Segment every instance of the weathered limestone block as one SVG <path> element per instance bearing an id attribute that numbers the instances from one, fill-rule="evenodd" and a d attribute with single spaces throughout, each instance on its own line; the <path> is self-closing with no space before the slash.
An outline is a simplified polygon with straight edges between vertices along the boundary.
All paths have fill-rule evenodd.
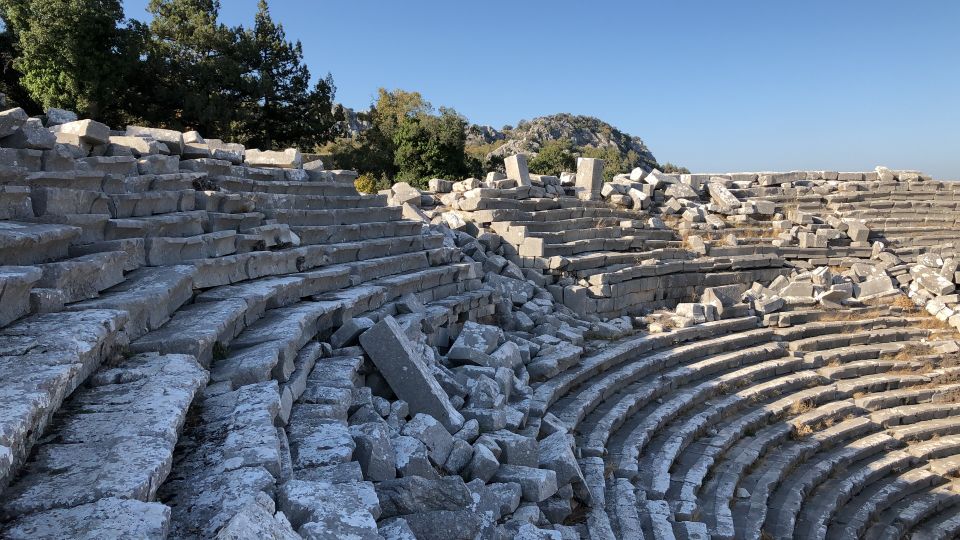
<path id="1" fill-rule="evenodd" d="M 101 499 L 93 503 L 65 509 L 57 509 L 23 516 L 5 525 L 4 537 L 13 540 L 27 540 L 69 538 L 97 539 L 104 538 L 134 538 L 148 540 L 162 540 L 167 538 L 170 521 L 170 508 L 160 503 L 131 500 L 110 497 Z"/>
<path id="2" fill-rule="evenodd" d="M 497 347 L 503 336 L 502 330 L 494 326 L 479 324 L 469 320 L 464 326 L 456 340 L 449 350 L 447 355 L 449 359 L 454 360 L 467 361 L 481 365 L 487 366 L 491 364 L 489 356 Z"/>
<path id="3" fill-rule="evenodd" d="M 30 293 L 32 286 L 42 278 L 42 271 L 36 267 L 24 266 L 0 266 L 0 327 L 5 326 L 15 320 L 26 315 L 30 312 Z"/>
<path id="4" fill-rule="evenodd" d="M 3 138 L 0 142 L 4 147 L 25 149 L 44 150 L 52 149 L 56 143 L 56 136 L 43 126 L 42 122 L 36 118 L 30 118 L 17 130 L 12 134 Z"/>
<path id="5" fill-rule="evenodd" d="M 75 121 L 79 119 L 75 112 L 58 108 L 48 108 L 46 112 L 46 125 L 49 127 Z"/>
<path id="6" fill-rule="evenodd" d="M 107 151 L 107 155 L 111 156 L 124 155 L 132 155 L 136 157 L 152 155 L 164 153 L 163 151 L 164 145 L 158 141 L 134 136 L 110 136 Z"/>
<path id="7" fill-rule="evenodd" d="M 153 139 L 166 145 L 170 153 L 178 155 L 181 153 L 184 145 L 182 133 L 178 131 L 158 128 L 151 128 L 139 126 L 127 126 L 126 135 Z"/>
<path id="8" fill-rule="evenodd" d="M 471 493 L 460 476 L 451 476 L 434 479 L 428 479 L 416 476 L 384 481 L 374 485 L 384 518 L 441 510 L 458 510 L 469 506 L 472 501 Z"/>
<path id="9" fill-rule="evenodd" d="M 504 162 L 506 173 L 506 178 L 514 180 L 521 186 L 532 186 L 526 155 L 522 154 L 516 154 L 505 158 Z"/>
<path id="10" fill-rule="evenodd" d="M 949 294 L 956 290 L 956 286 L 953 281 L 944 277 L 935 271 L 931 269 L 921 266 L 915 266 L 909 270 L 911 275 L 919 285 L 934 295 L 944 295 Z"/>
<path id="11" fill-rule="evenodd" d="M 19 107 L 0 112 L 0 138 L 6 137 L 13 134 L 28 121 L 29 117 L 23 109 Z"/>
<path id="12" fill-rule="evenodd" d="M 291 148 L 281 151 L 265 151 L 254 149 L 247 149 L 245 152 L 244 161 L 248 166 L 255 167 L 299 168 L 302 166 L 302 157 L 299 150 Z"/>
<path id="13" fill-rule="evenodd" d="M 857 296 L 858 300 L 865 300 L 872 299 L 899 293 L 899 290 L 888 275 L 881 275 L 867 280 L 859 284 L 859 288 Z"/>
<path id="14" fill-rule="evenodd" d="M 301 538 L 293 529 L 291 525 L 282 512 L 276 512 L 275 504 L 272 498 L 265 493 L 259 491 L 254 499 L 249 501 L 241 507 L 225 526 L 217 532 L 216 540 L 232 540 L 251 539 L 255 538 L 277 540 L 297 540 Z"/>
<path id="15" fill-rule="evenodd" d="M 324 482 L 290 480 L 280 487 L 278 498 L 278 506 L 285 514 L 301 536 L 305 538 L 355 538 L 359 540 L 374 540 L 380 538 L 377 532 L 376 518 L 381 513 L 372 484 L 366 482 L 360 483 L 331 484 Z"/>
<path id="16" fill-rule="evenodd" d="M 522 491 L 522 496 L 525 501 L 538 502 L 545 500 L 557 492 L 558 487 L 556 474 L 553 470 L 536 468 L 519 465 L 504 465 L 500 466 L 494 477 L 495 482 L 514 482 L 520 484 Z"/>
<path id="17" fill-rule="evenodd" d="M 720 183 L 711 180 L 708 184 L 708 190 L 714 203 L 720 207 L 725 213 L 729 213 L 735 211 L 741 207 L 742 203 L 732 192 Z"/>
<path id="18" fill-rule="evenodd" d="M 603 172 L 604 160 L 595 158 L 584 158 L 582 157 L 577 159 L 577 170 L 575 184 L 575 188 L 576 196 L 582 200 L 599 200 L 601 196 L 600 194 L 603 181 Z"/>
<path id="19" fill-rule="evenodd" d="M 239 165 L 244 162 L 245 148 L 242 144 L 236 143 L 226 143 L 219 139 L 206 139 L 206 143 L 211 153 L 211 157 L 215 159 L 228 161 L 235 165 Z"/>
<path id="20" fill-rule="evenodd" d="M 393 479 L 396 475 L 395 463 L 396 456 L 390 442 L 388 429 L 384 421 L 371 422 L 350 426 L 350 432 L 356 445 L 353 458 L 359 462 L 367 480 L 378 481 Z"/>
<path id="21" fill-rule="evenodd" d="M 393 317 L 388 316 L 360 336 L 360 343 L 398 397 L 408 403 L 412 413 L 422 412 L 434 417 L 449 431 L 455 432 L 461 428 L 465 419 L 452 405 L 449 398 L 427 366 L 421 352 L 413 344 Z"/>
<path id="22" fill-rule="evenodd" d="M 110 139 L 110 128 L 105 124 L 91 120 L 87 119 L 68 122 L 53 126 L 50 130 L 56 133 L 70 134 L 78 136 L 82 142 L 92 145 L 99 145 L 108 143 Z"/>

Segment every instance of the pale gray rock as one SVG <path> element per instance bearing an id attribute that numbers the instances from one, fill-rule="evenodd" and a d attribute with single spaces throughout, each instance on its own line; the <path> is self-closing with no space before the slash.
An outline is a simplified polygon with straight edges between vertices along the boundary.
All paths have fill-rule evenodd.
<path id="1" fill-rule="evenodd" d="M 399 325 L 393 317 L 388 316 L 360 336 L 361 344 L 397 396 L 407 402 L 412 413 L 425 413 L 435 418 L 449 431 L 457 431 L 464 424 L 464 418 L 452 405 L 449 398 L 427 366 L 424 357 L 407 337 Z"/>
<path id="2" fill-rule="evenodd" d="M 427 478 L 434 478 L 438 476 L 428 456 L 428 451 L 426 445 L 413 437 L 405 436 L 398 436 L 391 440 L 396 458 L 396 468 L 399 476 L 403 477 L 416 476 Z"/>
<path id="3" fill-rule="evenodd" d="M 496 456 L 489 448 L 482 444 L 473 444 L 473 455 L 469 464 L 465 472 L 468 478 L 473 479 L 479 479 L 485 481 L 489 481 L 499 470 L 500 464 Z"/>
<path id="4" fill-rule="evenodd" d="M 58 108 L 48 108 L 46 112 L 46 124 L 48 127 L 67 123 L 77 121 L 78 117 L 75 112 Z"/>
<path id="5" fill-rule="evenodd" d="M 297 540 L 301 538 L 293 529 L 291 525 L 282 512 L 276 512 L 274 501 L 267 494 L 259 492 L 254 499 L 245 504 L 217 534 L 216 540 L 252 540 L 256 539 L 273 540 Z"/>
<path id="6" fill-rule="evenodd" d="M 423 443 L 428 448 L 430 460 L 437 466 L 442 466 L 446 461 L 453 447 L 454 439 L 446 429 L 434 418 L 426 414 L 418 413 L 404 427 L 401 434 L 412 437 Z"/>
<path id="7" fill-rule="evenodd" d="M 553 470 L 556 474 L 556 482 L 561 486 L 574 482 L 584 483 L 584 478 L 573 451 L 573 436 L 562 432 L 556 432 L 539 441 L 539 450 L 538 461 L 541 468 Z"/>
<path id="8" fill-rule="evenodd" d="M 335 349 L 357 344 L 359 335 L 373 327 L 374 323 L 371 319 L 365 317 L 348 319 L 342 326 L 333 333 L 329 339 L 330 345 Z"/>
<path id="9" fill-rule="evenodd" d="M 163 540 L 167 538 L 170 520 L 170 509 L 164 504 L 108 497 L 92 503 L 65 509 L 58 509 L 22 516 L 5 525 L 3 536 L 11 540 L 59 540 L 65 538 L 81 540 L 98 540 L 110 538 L 125 539 Z"/>
<path id="10" fill-rule="evenodd" d="M 490 352 L 492 354 L 503 337 L 503 333 L 500 328 L 468 321 L 463 327 L 458 337 L 447 353 L 448 359 L 468 361 L 482 365 L 488 365 Z"/>
<path id="11" fill-rule="evenodd" d="M 56 144 L 56 137 L 51 131 L 44 127 L 41 121 L 37 118 L 30 118 L 17 130 L 10 135 L 0 140 L 0 145 L 10 148 L 18 148 L 40 150 L 48 150 L 53 148 Z"/>
<path id="12" fill-rule="evenodd" d="M 0 112 L 0 138 L 4 138 L 13 134 L 23 126 L 28 121 L 29 117 L 23 109 L 18 107 Z"/>
<path id="13" fill-rule="evenodd" d="M 417 540 L 416 536 L 405 519 L 401 518 L 393 518 L 382 521 L 379 525 L 379 535 L 385 540 Z"/>
<path id="14" fill-rule="evenodd" d="M 329 484 L 296 480 L 291 480 L 280 487 L 278 498 L 278 507 L 287 517 L 303 538 L 319 539 L 354 538 L 358 540 L 379 539 L 375 518 L 380 515 L 380 508 L 372 485 L 368 483 L 344 484 Z"/>
<path id="15" fill-rule="evenodd" d="M 389 438 L 388 428 L 384 422 L 380 421 L 350 426 L 350 432 L 356 445 L 352 458 L 360 463 L 366 480 L 379 481 L 393 479 L 396 475 L 396 457 Z"/>
<path id="16" fill-rule="evenodd" d="M 244 163 L 251 167 L 301 168 L 302 162 L 302 156 L 298 150 L 291 148 L 281 151 L 266 151 L 254 149 L 246 149 L 244 157 Z"/>
<path id="17" fill-rule="evenodd" d="M 472 501 L 471 493 L 460 476 L 448 476 L 437 479 L 428 479 L 420 477 L 407 477 L 384 481 L 375 485 L 376 492 L 384 518 L 440 510 L 457 510 L 468 506 Z"/>
<path id="18" fill-rule="evenodd" d="M 532 186 L 526 155 L 522 154 L 515 155 L 504 157 L 504 165 L 506 173 L 506 178 L 517 181 L 518 185 L 523 186 Z"/>
<path id="19" fill-rule="evenodd" d="M 108 143 L 110 138 L 110 128 L 104 124 L 88 119 L 62 123 L 51 127 L 50 132 L 75 135 L 83 142 L 90 145 L 100 145 Z"/>
<path id="20" fill-rule="evenodd" d="M 494 480 L 498 482 L 514 482 L 521 485 L 524 501 L 539 502 L 544 500 L 556 493 L 558 488 L 556 474 L 553 470 L 536 468 L 527 466 L 502 464 L 494 476 Z"/>
<path id="21" fill-rule="evenodd" d="M 172 130 L 156 128 L 151 128 L 139 126 L 127 126 L 126 131 L 126 135 L 156 140 L 165 145 L 171 154 L 180 155 L 184 145 L 182 132 Z"/>
<path id="22" fill-rule="evenodd" d="M 575 180 L 575 193 L 578 198 L 582 200 L 598 200 L 601 196 L 600 194 L 603 182 L 603 173 L 604 161 L 601 159 L 581 157 L 577 159 L 577 170 Z"/>

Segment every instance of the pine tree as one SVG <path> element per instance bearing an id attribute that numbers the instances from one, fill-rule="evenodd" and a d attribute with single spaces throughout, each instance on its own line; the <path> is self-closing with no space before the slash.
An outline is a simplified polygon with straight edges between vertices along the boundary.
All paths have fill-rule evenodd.
<path id="1" fill-rule="evenodd" d="M 153 124 L 179 129 L 196 129 L 206 136 L 231 138 L 233 126 L 242 117 L 237 105 L 249 91 L 244 75 L 244 51 L 240 38 L 243 29 L 228 27 L 218 21 L 220 3 L 216 0 L 151 0 L 147 10 L 153 15 L 149 27 L 150 39 L 142 76 L 137 78 L 142 113 L 145 120 Z"/>
<path id="2" fill-rule="evenodd" d="M 84 116 L 102 119 L 106 111 L 115 112 L 127 78 L 138 57 L 131 29 L 124 24 L 124 15 L 121 0 L 0 0 L 0 11 L 9 45 L 6 54 L 12 57 L 12 65 L 4 67 L 6 85 L 16 93 L 19 87 L 26 91 L 32 101 L 42 107 L 61 107 L 75 110 Z"/>
<path id="3" fill-rule="evenodd" d="M 288 41 L 283 26 L 273 21 L 266 0 L 260 0 L 253 30 L 246 35 L 253 53 L 248 71 L 252 76 L 254 91 L 251 97 L 255 100 L 245 108 L 252 113 L 247 119 L 247 145 L 265 148 L 293 146 L 308 150 L 333 138 L 336 121 L 333 106 L 335 87 L 331 76 L 321 79 L 311 88 L 309 68 L 303 63 L 302 43 Z"/>

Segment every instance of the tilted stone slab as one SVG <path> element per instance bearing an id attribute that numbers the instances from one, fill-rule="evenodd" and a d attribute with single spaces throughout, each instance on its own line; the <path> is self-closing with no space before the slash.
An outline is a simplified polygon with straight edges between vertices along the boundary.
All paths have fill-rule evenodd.
<path id="1" fill-rule="evenodd" d="M 49 224 L 20 223 L 5 221 L 0 223 L 0 262 L 5 265 L 30 265 L 60 259 L 67 257 L 69 245 L 81 235 L 81 229 L 77 227 Z"/>
<path id="2" fill-rule="evenodd" d="M 457 432 L 464 423 L 464 418 L 451 404 L 449 398 L 430 371 L 420 353 L 416 350 L 394 318 L 389 316 L 360 336 L 360 343 L 399 398 L 409 403 L 411 413 L 422 412 L 433 416 L 450 432 Z"/>

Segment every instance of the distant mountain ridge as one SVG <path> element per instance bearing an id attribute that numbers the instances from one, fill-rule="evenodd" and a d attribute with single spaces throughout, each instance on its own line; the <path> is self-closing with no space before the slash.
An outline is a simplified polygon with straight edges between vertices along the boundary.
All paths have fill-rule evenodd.
<path id="1" fill-rule="evenodd" d="M 657 160 L 641 138 L 625 133 L 608 123 L 594 117 L 561 113 L 522 121 L 515 127 L 506 127 L 500 130 L 487 126 L 472 125 L 467 128 L 467 149 L 485 149 L 487 159 L 503 157 L 519 153 L 534 155 L 539 152 L 545 143 L 552 140 L 565 140 L 570 141 L 575 152 L 586 148 L 602 149 L 615 148 L 619 154 L 625 158 L 629 155 L 637 157 L 629 161 L 636 161 L 639 166 L 649 169 L 657 166 Z"/>

